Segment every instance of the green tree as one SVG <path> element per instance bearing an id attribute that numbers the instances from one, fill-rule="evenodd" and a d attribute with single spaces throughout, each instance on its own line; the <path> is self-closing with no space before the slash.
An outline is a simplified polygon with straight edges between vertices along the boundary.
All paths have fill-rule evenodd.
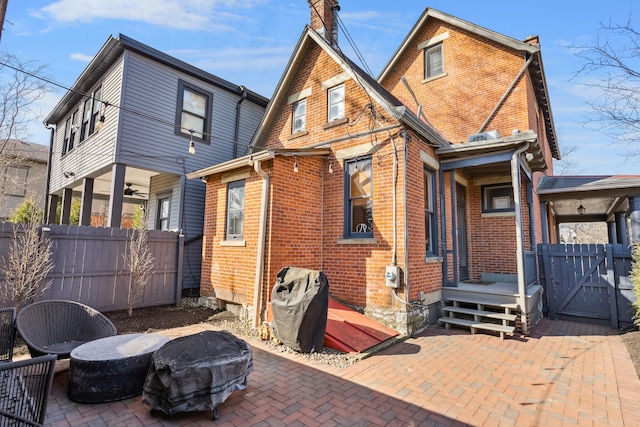
<path id="1" fill-rule="evenodd" d="M 13 211 L 11 215 L 8 220 L 9 222 L 18 223 L 28 223 L 35 222 L 41 224 L 43 220 L 43 212 L 35 206 L 34 201 L 30 199 L 27 199 Z"/>

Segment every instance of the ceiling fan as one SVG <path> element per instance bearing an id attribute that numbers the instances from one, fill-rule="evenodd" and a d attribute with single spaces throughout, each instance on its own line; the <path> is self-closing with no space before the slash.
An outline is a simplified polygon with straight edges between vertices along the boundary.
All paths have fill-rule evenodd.
<path id="1" fill-rule="evenodd" d="M 124 196 L 141 196 L 143 197 L 147 195 L 146 193 L 143 193 L 138 190 L 135 190 L 131 188 L 133 184 L 131 183 L 125 183 L 126 187 L 123 192 Z"/>

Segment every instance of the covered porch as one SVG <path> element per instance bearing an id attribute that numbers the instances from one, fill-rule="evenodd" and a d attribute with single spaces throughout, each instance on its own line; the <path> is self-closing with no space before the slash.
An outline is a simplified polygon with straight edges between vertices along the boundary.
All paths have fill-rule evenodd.
<path id="1" fill-rule="evenodd" d="M 519 330 L 526 334 L 542 316 L 541 294 L 543 289 L 538 285 L 535 246 L 539 239 L 536 235 L 536 224 L 540 223 L 539 213 L 534 210 L 533 173 L 546 171 L 546 162 L 536 134 L 526 130 L 507 137 L 459 144 L 437 150 L 441 160 L 440 181 L 442 218 L 450 215 L 453 226 L 449 237 L 443 229 L 442 240 L 446 255 L 443 259 L 443 290 L 444 316 L 439 319 L 441 323 L 495 331 L 502 335 Z M 498 188 L 495 206 L 488 200 L 485 188 Z M 460 203 L 461 198 L 468 198 L 470 203 Z M 478 225 L 468 227 L 467 222 Z M 444 176 L 448 173 L 448 183 Z M 446 198 L 451 201 L 448 207 Z"/>

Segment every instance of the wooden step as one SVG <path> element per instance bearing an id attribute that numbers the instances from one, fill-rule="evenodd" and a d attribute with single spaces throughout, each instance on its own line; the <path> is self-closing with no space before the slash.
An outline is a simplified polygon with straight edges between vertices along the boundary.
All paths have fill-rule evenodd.
<path id="1" fill-rule="evenodd" d="M 467 308 L 451 306 L 447 306 L 443 308 L 445 312 L 458 313 L 489 318 L 510 321 L 514 321 L 518 318 L 516 314 L 511 314 L 481 310 L 476 310 Z"/>
<path id="2" fill-rule="evenodd" d="M 475 299 L 460 297 L 456 296 L 454 297 L 450 297 L 445 301 L 453 303 L 454 302 L 472 304 L 496 307 L 514 309 L 518 309 L 519 305 L 516 303 L 502 303 L 496 302 L 482 301 Z"/>
<path id="3" fill-rule="evenodd" d="M 499 332 L 501 338 L 504 338 L 505 333 L 513 333 L 515 330 L 515 326 L 507 326 L 499 324 L 478 322 L 471 320 L 463 319 L 452 317 L 441 317 L 438 322 L 444 323 L 446 327 L 451 324 L 460 326 L 469 327 L 473 335 L 476 330 L 485 330 L 490 331 Z"/>

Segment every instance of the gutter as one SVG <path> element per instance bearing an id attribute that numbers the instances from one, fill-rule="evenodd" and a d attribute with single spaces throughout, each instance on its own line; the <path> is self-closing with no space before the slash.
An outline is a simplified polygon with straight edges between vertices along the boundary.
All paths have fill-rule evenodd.
<path id="1" fill-rule="evenodd" d="M 528 336 L 528 326 L 526 320 L 526 296 L 525 277 L 523 257 L 524 252 L 523 247 L 522 232 L 523 222 L 521 206 L 520 189 L 519 156 L 528 149 L 529 145 L 527 142 L 524 146 L 514 152 L 511 159 L 511 169 L 512 183 L 515 207 L 516 225 L 516 255 L 517 269 L 518 299 L 520 300 L 521 314 L 521 324 L 523 334 Z"/>
<path id="2" fill-rule="evenodd" d="M 50 188 L 51 170 L 51 166 L 53 150 L 54 138 L 55 132 L 55 128 L 45 123 L 45 127 L 50 130 L 50 143 L 48 156 L 47 167 L 47 174 L 46 178 L 44 208 L 43 213 L 43 217 L 45 224 L 50 224 L 49 211 L 49 194 Z"/>
<path id="3" fill-rule="evenodd" d="M 234 134 L 234 141 L 233 154 L 233 158 L 236 158 L 238 154 L 239 138 L 240 115 L 242 102 L 247 98 L 247 93 L 246 88 L 242 85 L 240 85 L 239 88 L 242 94 L 236 106 L 236 112 Z"/>
<path id="4" fill-rule="evenodd" d="M 260 309 L 262 305 L 262 291 L 261 286 L 263 281 L 264 259 L 264 255 L 266 243 L 266 238 L 267 216 L 269 195 L 270 181 L 269 174 L 264 171 L 261 166 L 261 159 L 253 163 L 255 172 L 262 178 L 262 188 L 261 207 L 256 260 L 256 265 L 254 289 L 253 304 L 254 311 L 253 316 L 253 326 L 258 328 L 261 318 Z"/>

